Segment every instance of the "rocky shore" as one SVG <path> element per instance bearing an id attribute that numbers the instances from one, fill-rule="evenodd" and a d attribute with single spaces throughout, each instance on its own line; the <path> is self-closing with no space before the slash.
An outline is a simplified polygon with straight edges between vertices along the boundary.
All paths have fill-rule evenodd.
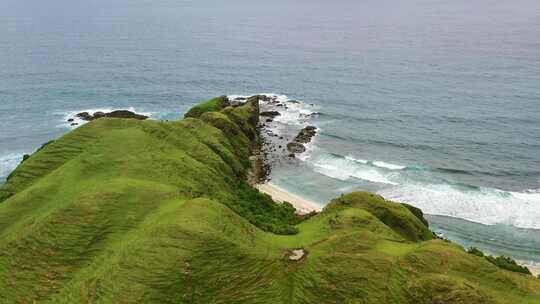
<path id="1" fill-rule="evenodd" d="M 288 163 L 296 161 L 295 156 L 304 152 L 307 150 L 306 145 L 310 143 L 317 134 L 317 127 L 310 125 L 304 127 L 299 130 L 294 128 L 298 122 L 307 124 L 309 120 L 319 114 L 305 111 L 293 112 L 304 105 L 299 101 L 281 98 L 276 95 L 255 95 L 250 97 L 244 96 L 240 96 L 229 98 L 229 104 L 233 106 L 241 104 L 247 100 L 256 96 L 259 100 L 260 106 L 259 118 L 260 148 L 252 157 L 253 171 L 248 178 L 251 184 L 262 184 L 269 181 L 272 167 L 284 162 Z M 291 117 L 297 119 L 297 121 L 290 122 Z M 290 114 L 296 112 L 296 116 Z"/>
<path id="2" fill-rule="evenodd" d="M 106 117 L 109 118 L 118 118 L 131 119 L 144 120 L 149 118 L 147 116 L 140 114 L 127 110 L 116 110 L 109 112 L 104 112 L 98 111 L 91 114 L 88 112 L 83 112 L 77 113 L 74 117 L 67 119 L 67 122 L 71 123 L 71 127 L 80 124 L 76 122 L 76 118 L 86 122 Z"/>

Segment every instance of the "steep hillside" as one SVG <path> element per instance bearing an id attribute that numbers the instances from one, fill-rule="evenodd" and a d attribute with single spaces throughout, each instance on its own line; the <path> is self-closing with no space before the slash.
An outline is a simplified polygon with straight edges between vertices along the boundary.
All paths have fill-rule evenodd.
<path id="1" fill-rule="evenodd" d="M 0 303 L 381 303 L 540 303 L 540 281 L 531 276 L 502 270 L 481 257 L 465 252 L 461 247 L 442 240 L 434 239 L 418 209 L 389 201 L 370 193 L 353 193 L 334 199 L 322 213 L 303 221 L 294 215 L 294 209 L 288 204 L 278 205 L 246 184 L 250 164 L 249 157 L 258 147 L 258 97 L 252 98 L 242 106 L 233 107 L 221 97 L 195 107 L 184 120 L 175 122 L 141 121 L 126 119 L 103 118 L 91 122 L 47 145 L 23 162 L 0 189 Z M 293 249 L 302 249 L 304 254 L 295 259 Z"/>

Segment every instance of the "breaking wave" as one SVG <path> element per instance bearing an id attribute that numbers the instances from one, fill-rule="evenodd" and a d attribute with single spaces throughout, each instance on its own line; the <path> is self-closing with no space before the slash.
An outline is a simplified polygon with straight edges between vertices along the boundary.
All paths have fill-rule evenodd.
<path id="1" fill-rule="evenodd" d="M 1 181 L 5 180 L 10 173 L 19 165 L 23 158 L 23 154 L 13 153 L 7 153 L 9 154 L 1 155 L 0 158 L 0 181 Z"/>
<path id="2" fill-rule="evenodd" d="M 517 192 L 510 192 L 492 188 L 485 188 L 481 187 L 476 189 L 466 188 L 448 184 L 405 184 L 390 188 L 378 192 L 386 198 L 401 202 L 409 203 L 421 209 L 428 214 L 450 216 L 488 225 L 501 224 L 508 224 L 516 227 L 540 229 L 540 197 L 539 193 Z"/>
<path id="3" fill-rule="evenodd" d="M 368 182 L 392 185 L 398 185 L 398 183 L 392 179 L 392 175 L 379 171 L 375 168 L 369 166 L 375 163 L 364 160 L 349 157 L 343 157 L 336 154 L 324 153 L 310 159 L 309 162 L 313 167 L 315 171 L 326 176 L 344 181 L 354 178 L 363 180 Z M 391 165 L 393 164 L 383 163 L 386 165 Z M 397 165 L 393 165 L 392 167 L 397 167 Z"/>
<path id="4" fill-rule="evenodd" d="M 353 183 L 358 179 L 371 183 L 378 184 L 378 193 L 391 200 L 408 203 L 420 208 L 427 214 L 447 216 L 459 218 L 488 225 L 501 224 L 508 224 L 516 227 L 540 229 L 540 190 L 530 190 L 522 192 L 515 192 L 454 182 L 437 175 L 438 169 L 423 168 L 418 166 L 407 166 L 381 161 L 360 159 L 350 156 L 343 156 L 333 153 L 320 152 L 308 161 L 315 171 L 328 177 Z M 426 174 L 432 179 L 426 180 Z M 456 173 L 461 173 L 458 169 Z M 454 170 L 445 170 L 450 172 Z"/>

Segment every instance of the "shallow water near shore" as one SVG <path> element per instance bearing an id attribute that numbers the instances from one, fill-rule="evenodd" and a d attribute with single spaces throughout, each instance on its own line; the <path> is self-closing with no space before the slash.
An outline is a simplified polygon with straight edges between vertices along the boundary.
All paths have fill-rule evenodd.
<path id="1" fill-rule="evenodd" d="M 35 151 L 42 144 L 71 130 L 65 118 L 73 113 L 95 109 L 128 109 L 149 114 L 154 119 L 178 119 L 194 104 L 218 95 L 273 92 L 285 99 L 297 99 L 304 103 L 291 105 L 287 113 L 275 120 L 284 126 L 279 130 L 286 137 L 293 136 L 302 126 L 313 124 L 320 129 L 308 151 L 298 159 L 277 162 L 271 177 L 276 185 L 321 204 L 342 193 L 360 190 L 375 191 L 390 199 L 408 202 L 433 215 L 429 217 L 433 229 L 466 246 L 474 245 L 493 253 L 511 255 L 521 260 L 540 262 L 538 231 L 540 227 L 540 65 L 540 2 L 528 0 L 503 3 L 486 0 L 441 2 L 427 1 L 345 1 L 338 5 L 323 1 L 277 1 L 262 3 L 235 1 L 220 3 L 209 1 L 96 1 L 84 3 L 62 0 L 49 3 L 7 0 L 0 3 L 0 138 L 0 179 L 4 179 L 21 160 L 23 154 Z M 320 113 L 307 119 L 299 114 Z"/>

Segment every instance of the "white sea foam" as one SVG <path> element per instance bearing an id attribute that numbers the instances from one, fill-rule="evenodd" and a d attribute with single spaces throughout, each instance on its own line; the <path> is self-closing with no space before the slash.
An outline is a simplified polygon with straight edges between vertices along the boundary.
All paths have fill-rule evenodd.
<path id="1" fill-rule="evenodd" d="M 515 198 L 526 201 L 537 202 L 539 205 L 538 207 L 540 208 L 540 189 L 537 189 L 533 190 L 529 190 L 522 192 L 508 192 L 509 194 Z M 540 223 L 540 218 L 539 221 Z"/>
<path id="2" fill-rule="evenodd" d="M 404 184 L 389 188 L 378 192 L 388 199 L 408 203 L 420 208 L 427 214 L 449 216 L 489 225 L 498 224 L 508 224 L 516 227 L 540 229 L 540 198 L 537 193 L 517 192 L 511 192 L 490 188 L 471 189 L 467 190 L 448 184 L 435 184 L 431 185 L 413 184 Z"/>
<path id="3" fill-rule="evenodd" d="M 275 117 L 275 121 L 283 124 L 301 126 L 306 126 L 311 118 L 311 115 L 315 113 L 315 108 L 304 103 L 300 101 L 297 103 L 287 103 L 287 109 L 280 109 L 279 111 L 281 115 Z"/>
<path id="4" fill-rule="evenodd" d="M 0 180 L 2 180 L 6 178 L 18 165 L 22 160 L 23 156 L 23 153 L 9 153 L 0 156 Z"/>
<path id="5" fill-rule="evenodd" d="M 371 165 L 376 167 L 383 168 L 390 170 L 402 170 L 408 167 L 400 165 L 399 165 L 382 161 L 359 159 L 356 158 L 352 156 L 348 155 L 349 156 L 345 156 L 345 159 L 356 162 L 362 164 Z"/>
<path id="6" fill-rule="evenodd" d="M 249 95 L 232 94 L 227 96 L 230 101 L 241 98 L 240 103 L 241 102 L 251 96 L 258 95 L 264 95 L 271 98 L 273 101 L 269 102 L 265 101 L 261 101 L 261 105 L 262 111 L 272 110 L 273 111 L 278 111 L 281 115 L 274 117 L 272 124 L 267 124 L 266 129 L 274 134 L 278 135 L 282 134 L 282 129 L 286 128 L 299 129 L 310 124 L 311 116 L 316 113 L 317 107 L 299 100 L 292 100 L 287 95 L 271 93 L 257 93 Z M 316 149 L 315 140 L 316 137 L 313 137 L 310 143 L 305 144 L 306 151 L 300 154 L 296 155 L 297 159 L 304 161 L 308 160 L 312 154 L 312 150 Z M 318 129 L 318 133 L 322 131 L 319 127 Z"/>
<path id="7" fill-rule="evenodd" d="M 392 170 L 401 170 L 406 168 L 406 166 L 403 166 L 385 162 L 381 161 L 374 161 L 371 163 L 375 166 Z"/>
<path id="8" fill-rule="evenodd" d="M 150 117 L 155 113 L 149 112 L 144 112 L 138 111 L 133 107 L 126 108 L 104 108 L 84 109 L 75 111 L 63 112 L 56 113 L 63 116 L 62 120 L 60 125 L 57 126 L 62 127 L 66 127 L 70 129 L 74 129 L 89 122 L 75 116 L 79 113 L 83 112 L 87 112 L 91 115 L 97 112 L 109 113 L 114 111 L 121 110 L 127 110 L 139 114 Z M 73 122 L 68 122 L 68 119 L 73 119 Z M 78 125 L 71 125 L 76 124 Z"/>
<path id="9" fill-rule="evenodd" d="M 310 162 L 316 172 L 320 173 L 329 177 L 345 181 L 354 178 L 360 179 L 374 183 L 393 185 L 398 185 L 398 183 L 392 180 L 392 175 L 380 172 L 375 168 L 370 167 L 358 162 L 356 159 L 338 157 L 327 154 L 317 155 L 313 160 L 310 160 Z"/>
<path id="10" fill-rule="evenodd" d="M 315 144 L 315 137 L 313 137 L 310 143 L 304 144 L 304 145 L 306 149 L 304 152 L 296 155 L 296 158 L 302 161 L 305 161 L 312 157 L 313 152 L 317 150 L 317 146 Z"/>
<path id="11" fill-rule="evenodd" d="M 420 208 L 427 214 L 449 216 L 489 225 L 498 224 L 508 224 L 516 227 L 540 229 L 540 189 L 521 192 L 511 192 L 493 188 L 472 188 L 448 183 L 430 184 L 425 182 L 415 181 L 414 176 L 401 170 L 406 167 L 383 162 L 358 159 L 352 156 L 343 157 L 336 155 L 325 153 L 319 150 L 309 161 L 315 171 L 328 177 L 354 183 L 354 178 L 356 178 L 386 186 L 383 190 L 379 191 L 385 198 L 410 204 Z"/>
<path id="12" fill-rule="evenodd" d="M 230 94 L 232 95 L 227 95 L 227 99 L 228 97 L 229 101 L 232 101 L 238 98 L 243 98 L 244 100 L 248 98 L 249 96 L 250 95 L 246 95 Z"/>
<path id="13" fill-rule="evenodd" d="M 279 106 L 264 102 L 260 102 L 264 106 L 280 112 L 280 115 L 274 118 L 274 121 L 277 122 L 288 125 L 305 126 L 310 118 L 310 116 L 316 113 L 317 107 L 313 105 L 311 105 L 299 100 L 292 101 L 287 95 L 272 93 L 256 93 L 258 94 L 245 95 L 233 94 L 227 96 L 229 100 L 233 100 L 237 98 L 247 98 L 254 95 L 264 95 L 274 99 L 276 101 L 285 106 Z"/>
<path id="14" fill-rule="evenodd" d="M 368 164 L 368 160 L 360 159 L 355 158 L 351 156 L 345 156 L 345 158 L 351 161 L 353 161 L 363 164 Z"/>

